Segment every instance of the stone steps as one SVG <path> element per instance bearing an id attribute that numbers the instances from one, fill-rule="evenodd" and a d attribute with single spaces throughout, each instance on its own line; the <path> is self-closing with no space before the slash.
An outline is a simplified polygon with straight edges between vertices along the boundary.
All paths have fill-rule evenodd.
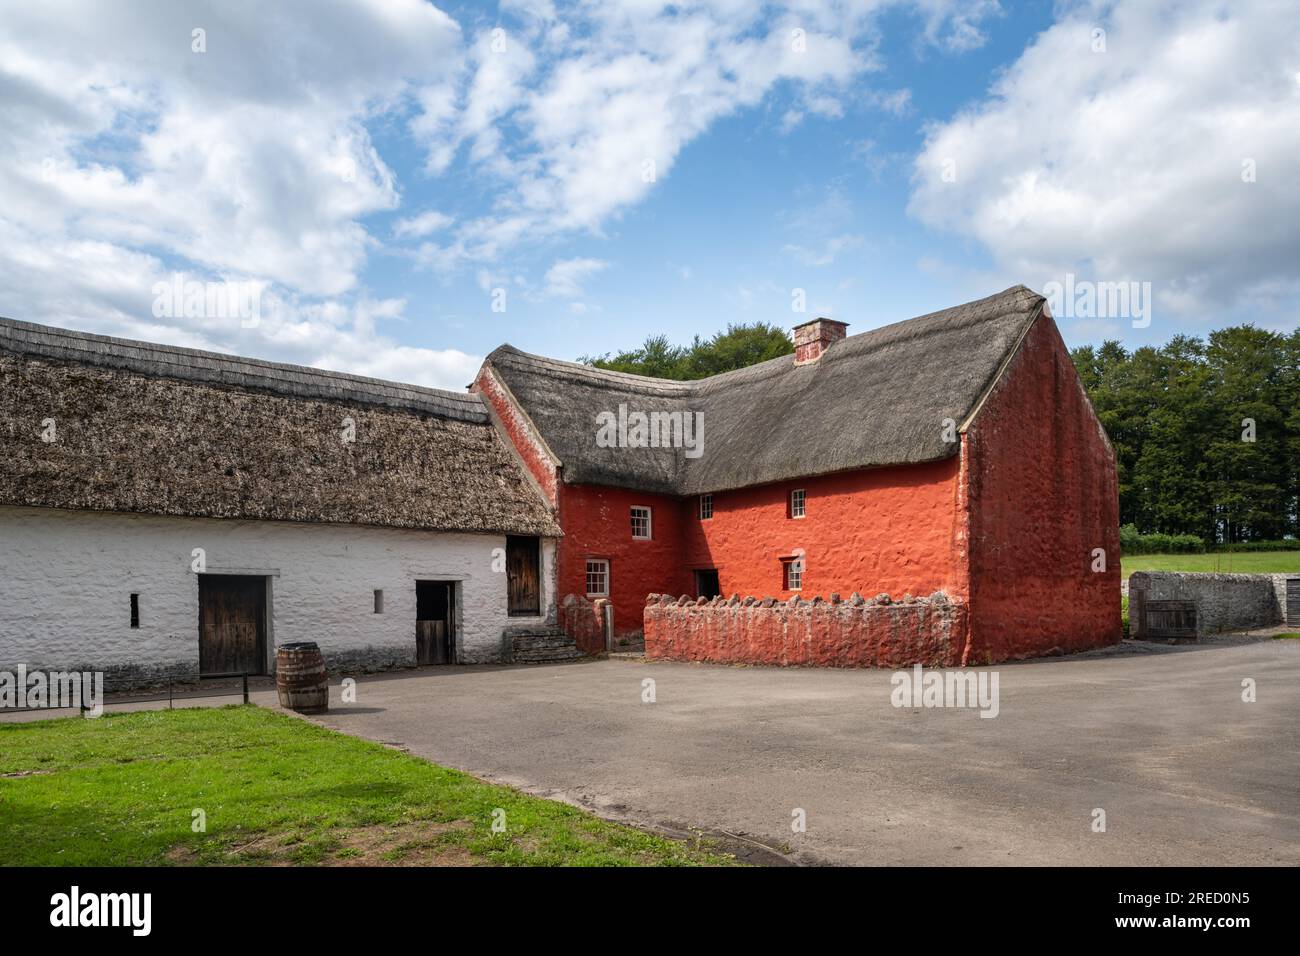
<path id="1" fill-rule="evenodd" d="M 504 642 L 510 661 L 514 663 L 546 663 L 576 660 L 585 656 L 578 650 L 574 639 L 557 627 L 539 627 L 522 630 L 507 630 Z"/>

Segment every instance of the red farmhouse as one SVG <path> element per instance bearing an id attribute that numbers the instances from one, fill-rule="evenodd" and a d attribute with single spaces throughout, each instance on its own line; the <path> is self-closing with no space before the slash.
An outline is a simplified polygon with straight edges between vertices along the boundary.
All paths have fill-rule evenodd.
<path id="1" fill-rule="evenodd" d="M 1113 644 L 1120 638 L 1118 513 L 1115 457 L 1041 296 L 1018 286 L 989 298 L 846 338 L 844 323 L 821 318 L 795 328 L 795 354 L 696 382 L 667 381 L 614 373 L 498 347 L 485 362 L 472 388 L 483 396 L 558 517 L 557 594 L 611 601 L 616 634 L 645 630 L 648 656 L 686 659 L 836 665 L 974 664 Z"/>

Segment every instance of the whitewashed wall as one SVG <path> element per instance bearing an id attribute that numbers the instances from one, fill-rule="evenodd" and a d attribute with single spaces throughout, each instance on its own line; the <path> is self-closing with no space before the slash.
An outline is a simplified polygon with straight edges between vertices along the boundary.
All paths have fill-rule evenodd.
<path id="1" fill-rule="evenodd" d="M 543 620 L 554 607 L 555 542 L 543 538 L 543 615 L 538 618 L 508 617 L 506 573 L 493 570 L 493 548 L 505 548 L 505 536 L 443 533 L 350 526 L 181 518 L 0 507 L 0 670 L 22 663 L 38 668 L 92 667 L 129 681 L 198 674 L 198 585 L 191 568 L 193 548 L 205 549 L 208 573 L 247 573 L 267 576 L 271 615 L 268 656 L 277 642 L 316 640 L 331 661 L 366 669 L 415 664 L 416 579 L 459 581 L 458 655 L 465 664 L 498 660 L 504 627 Z M 140 627 L 130 628 L 130 593 L 140 593 Z M 384 614 L 373 614 L 373 591 L 384 589 Z"/>

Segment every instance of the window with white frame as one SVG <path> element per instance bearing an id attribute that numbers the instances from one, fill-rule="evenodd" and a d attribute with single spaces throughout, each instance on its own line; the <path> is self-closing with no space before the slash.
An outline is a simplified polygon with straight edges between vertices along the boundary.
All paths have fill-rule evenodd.
<path id="1" fill-rule="evenodd" d="M 802 586 L 803 568 L 802 558 L 795 557 L 782 560 L 783 574 L 783 589 L 792 591 L 801 590 Z"/>
<path id="2" fill-rule="evenodd" d="M 651 508 L 643 506 L 632 506 L 630 511 L 631 515 L 632 538 L 642 540 L 648 540 L 652 538 L 652 525 Z"/>
<path id="3" fill-rule="evenodd" d="M 602 559 L 587 559 L 586 564 L 586 592 L 588 597 L 609 597 L 609 561 Z"/>
<path id="4" fill-rule="evenodd" d="M 713 500 L 711 494 L 705 494 L 700 496 L 699 501 L 699 519 L 704 520 L 713 518 Z"/>
<path id="5" fill-rule="evenodd" d="M 806 494 L 804 489 L 796 489 L 791 491 L 790 498 L 790 518 L 801 518 L 805 517 Z"/>

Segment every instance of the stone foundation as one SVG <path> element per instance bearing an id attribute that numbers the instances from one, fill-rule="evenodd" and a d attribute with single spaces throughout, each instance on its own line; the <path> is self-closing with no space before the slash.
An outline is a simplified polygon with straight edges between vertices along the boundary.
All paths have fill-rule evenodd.
<path id="1" fill-rule="evenodd" d="M 893 602 L 885 593 L 869 600 L 856 593 L 844 602 L 835 594 L 828 601 L 818 597 L 809 602 L 796 597 L 781 603 L 772 598 L 738 597 L 709 599 L 649 595 L 644 612 L 646 656 L 651 659 L 798 666 L 861 667 L 959 666 L 967 634 L 968 610 L 965 602 L 952 602 L 940 591 L 930 596 Z"/>

